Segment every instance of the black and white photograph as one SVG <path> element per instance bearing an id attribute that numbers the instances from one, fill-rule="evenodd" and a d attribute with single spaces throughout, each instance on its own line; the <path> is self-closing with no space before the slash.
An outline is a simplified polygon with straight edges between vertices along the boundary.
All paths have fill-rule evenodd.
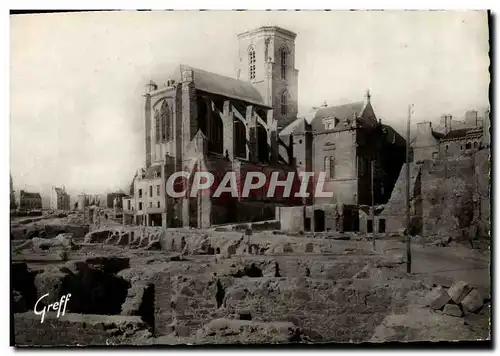
<path id="1" fill-rule="evenodd" d="M 238 346 L 242 348 L 254 345 L 306 347 L 333 345 L 375 347 L 390 344 L 491 342 L 492 336 L 492 130 L 492 13 L 486 10 L 332 10 L 147 10 L 11 11 L 9 17 L 9 89 L 10 257 L 10 345 L 16 348 L 95 346 Z"/>

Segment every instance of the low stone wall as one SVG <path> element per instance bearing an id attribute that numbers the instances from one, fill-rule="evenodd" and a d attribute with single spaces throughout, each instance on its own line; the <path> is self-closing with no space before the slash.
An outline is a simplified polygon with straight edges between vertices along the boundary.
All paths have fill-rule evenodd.
<path id="1" fill-rule="evenodd" d="M 40 316 L 30 312 L 14 314 L 14 342 L 16 346 L 84 346 L 89 345 L 94 346 L 120 344 L 135 344 L 141 340 L 145 341 L 149 335 L 145 324 L 140 317 L 134 316 L 115 316 L 87 315 L 68 313 L 58 319 L 55 311 L 45 315 L 44 323 L 40 323 Z"/>

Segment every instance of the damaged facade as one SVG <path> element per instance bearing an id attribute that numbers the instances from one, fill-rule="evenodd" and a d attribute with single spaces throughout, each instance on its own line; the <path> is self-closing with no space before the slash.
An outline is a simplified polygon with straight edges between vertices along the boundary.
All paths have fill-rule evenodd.
<path id="1" fill-rule="evenodd" d="M 53 210 L 70 210 L 70 197 L 68 193 L 66 192 L 64 187 L 60 188 L 61 187 L 52 187 L 50 197 L 50 209 Z"/>
<path id="2" fill-rule="evenodd" d="M 147 225 L 204 227 L 225 223 L 274 219 L 275 206 L 294 204 L 289 198 L 268 198 L 260 194 L 242 199 L 214 198 L 200 191 L 196 197 L 174 198 L 166 194 L 166 181 L 173 172 L 185 172 L 206 171 L 222 177 L 226 172 L 235 172 L 241 182 L 249 171 L 264 172 L 267 176 L 272 172 L 280 172 L 280 179 L 285 178 L 287 173 L 296 169 L 278 156 L 278 129 L 297 118 L 297 71 L 294 66 L 295 56 L 295 33 L 276 27 L 263 27 L 238 35 L 240 60 L 237 80 L 181 64 L 174 74 L 161 87 L 151 80 L 144 95 L 145 107 L 145 125 L 146 165 L 136 173 L 134 180 L 131 197 L 123 199 L 124 222 Z M 189 182 L 182 183 L 184 188 L 193 183 L 191 178 Z"/>
<path id="3" fill-rule="evenodd" d="M 443 115 L 440 125 L 434 130 L 430 121 L 417 124 L 417 134 L 412 143 L 413 158 L 410 164 L 410 233 L 424 236 L 437 235 L 453 236 L 458 239 L 468 240 L 489 235 L 490 225 L 490 182 L 489 178 L 490 164 L 490 123 L 489 110 L 484 111 L 484 116 L 480 117 L 476 110 L 466 111 L 464 121 L 453 120 L 450 115 Z M 373 224 L 377 226 L 382 222 L 385 230 L 389 232 L 400 232 L 406 229 L 406 166 L 404 166 L 388 203 L 378 208 Z"/>
<path id="4" fill-rule="evenodd" d="M 18 209 L 27 211 L 32 210 L 42 210 L 42 199 L 40 193 L 28 192 L 24 190 L 20 190 L 20 191 L 16 200 L 19 202 L 18 207 Z"/>

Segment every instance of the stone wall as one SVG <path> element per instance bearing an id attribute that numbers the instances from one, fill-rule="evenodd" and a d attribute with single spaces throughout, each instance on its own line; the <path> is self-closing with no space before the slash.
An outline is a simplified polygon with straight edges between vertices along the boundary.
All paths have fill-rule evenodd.
<path id="1" fill-rule="evenodd" d="M 454 160 L 426 160 L 420 164 L 410 163 L 410 193 L 411 205 L 410 209 L 412 230 L 416 233 L 426 236 L 439 235 L 446 235 L 458 240 L 466 240 L 487 236 L 489 231 L 490 207 L 489 150 L 481 150 L 469 157 L 465 156 Z M 406 166 L 402 166 L 401 172 L 390 199 L 379 216 L 386 221 L 386 232 L 402 232 L 406 227 Z"/>
<path id="2" fill-rule="evenodd" d="M 42 324 L 39 316 L 30 311 L 24 313 L 14 314 L 14 344 L 17 346 L 85 346 L 87 345 L 92 346 L 120 344 L 135 344 L 140 341 L 133 336 L 139 336 L 143 337 L 149 335 L 146 326 L 138 316 L 115 316 L 87 315 L 67 313 L 59 318 L 56 317 L 56 312 L 47 314 Z"/>
<path id="3" fill-rule="evenodd" d="M 325 157 L 335 157 L 334 177 L 325 182 L 323 191 L 328 192 L 333 192 L 333 197 L 322 198 L 318 197 L 314 199 L 314 204 L 333 204 L 337 203 L 352 204 L 357 204 L 358 200 L 357 194 L 358 192 L 358 187 L 356 165 L 356 130 L 346 130 L 344 131 L 334 132 L 318 135 L 314 137 L 313 148 L 314 146 L 313 169 L 316 174 L 325 171 Z"/>
<path id="4" fill-rule="evenodd" d="M 474 164 L 472 158 L 464 158 L 464 159 L 445 161 L 426 161 L 422 168 L 422 181 L 423 229 L 422 233 L 424 236 L 435 235 L 450 235 L 460 239 L 469 235 L 467 230 L 473 223 L 474 218 L 478 211 L 479 206 L 476 195 L 476 178 Z"/>

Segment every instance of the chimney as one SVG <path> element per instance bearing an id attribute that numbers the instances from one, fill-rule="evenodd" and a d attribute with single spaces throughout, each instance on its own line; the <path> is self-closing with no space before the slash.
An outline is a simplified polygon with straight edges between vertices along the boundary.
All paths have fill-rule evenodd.
<path id="1" fill-rule="evenodd" d="M 441 125 L 444 124 L 445 132 L 444 132 L 445 134 L 449 133 L 452 129 L 452 115 L 446 114 L 441 116 Z"/>

